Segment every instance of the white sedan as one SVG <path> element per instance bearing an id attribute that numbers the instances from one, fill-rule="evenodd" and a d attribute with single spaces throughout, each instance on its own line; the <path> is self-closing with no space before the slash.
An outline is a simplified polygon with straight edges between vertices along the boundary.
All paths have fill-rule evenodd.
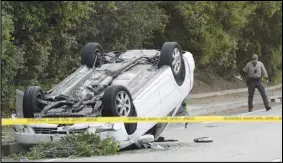
<path id="1" fill-rule="evenodd" d="M 82 49 L 81 60 L 81 65 L 78 69 L 49 91 L 43 92 L 39 86 L 31 86 L 26 88 L 24 92 L 18 91 L 17 96 L 17 114 L 13 118 L 21 117 L 28 118 L 70 117 L 95 117 L 99 116 L 106 117 L 158 117 L 175 116 L 182 103 L 186 98 L 190 92 L 193 86 L 195 64 L 193 56 L 190 52 L 182 50 L 178 43 L 174 42 L 167 42 L 163 45 L 161 50 L 133 50 L 105 53 L 99 43 L 89 43 Z M 153 139 L 148 141 L 156 140 L 162 133 L 169 124 L 151 123 L 137 123 L 129 124 L 108 122 L 110 123 L 96 123 L 67 125 L 63 124 L 42 124 L 18 125 L 14 126 L 15 140 L 22 144 L 35 144 L 39 142 L 44 142 L 57 141 L 68 134 L 81 132 L 98 133 L 103 138 L 109 136 L 119 142 L 120 149 L 133 145 L 141 146 L 146 135 L 150 135 Z"/>

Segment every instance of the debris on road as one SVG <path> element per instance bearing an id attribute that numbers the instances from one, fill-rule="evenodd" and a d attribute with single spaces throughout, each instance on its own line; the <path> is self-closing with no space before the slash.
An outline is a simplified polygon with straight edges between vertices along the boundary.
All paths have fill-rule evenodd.
<path id="1" fill-rule="evenodd" d="M 213 139 L 209 137 L 202 137 L 194 139 L 194 142 L 199 143 L 204 143 L 213 142 Z"/>
<path id="2" fill-rule="evenodd" d="M 165 138 L 160 136 L 157 140 L 154 141 L 156 142 L 165 142 Z"/>
<path id="3" fill-rule="evenodd" d="M 159 137 L 158 139 L 153 142 L 170 142 L 179 141 L 177 140 L 171 139 L 167 139 L 167 140 L 163 137 Z"/>
<path id="4" fill-rule="evenodd" d="M 159 150 L 162 149 L 160 150 L 164 149 L 165 149 L 165 148 L 159 145 L 152 145 L 151 148 L 154 149 Z"/>
<path id="5" fill-rule="evenodd" d="M 146 149 L 151 148 L 149 149 L 158 150 L 165 150 L 167 149 L 163 147 L 158 144 L 152 143 L 146 143 L 148 144 L 143 144 L 143 147 Z"/>
<path id="6" fill-rule="evenodd" d="M 165 142 L 174 142 L 179 140 L 169 139 L 164 141 Z"/>

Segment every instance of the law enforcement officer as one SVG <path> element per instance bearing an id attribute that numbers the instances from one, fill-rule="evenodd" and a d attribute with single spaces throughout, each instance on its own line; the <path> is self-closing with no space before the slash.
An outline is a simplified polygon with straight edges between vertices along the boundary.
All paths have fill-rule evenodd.
<path id="1" fill-rule="evenodd" d="M 269 105 L 268 99 L 265 92 L 265 89 L 262 82 L 262 77 L 264 77 L 268 83 L 268 75 L 265 68 L 264 64 L 262 62 L 258 61 L 258 57 L 257 54 L 253 54 L 252 59 L 251 61 L 246 64 L 242 71 L 242 75 L 246 78 L 246 83 L 248 87 L 248 95 L 249 93 L 248 101 L 248 105 L 249 111 L 250 113 L 253 109 L 253 100 L 255 89 L 256 87 L 260 93 L 263 100 L 266 111 L 270 110 L 271 108 Z"/>

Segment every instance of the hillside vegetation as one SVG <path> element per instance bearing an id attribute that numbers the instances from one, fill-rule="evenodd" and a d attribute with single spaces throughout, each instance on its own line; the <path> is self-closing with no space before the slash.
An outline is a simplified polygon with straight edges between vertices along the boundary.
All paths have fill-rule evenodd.
<path id="1" fill-rule="evenodd" d="M 282 1 L 276 1 L 232 1 L 227 2 L 223 1 L 136 1 L 49 1 L 2 1 L 2 57 L 1 64 L 2 68 L 1 77 L 2 82 L 1 95 L 2 109 L 6 111 L 14 109 L 15 101 L 15 89 L 23 90 L 28 85 L 39 85 L 44 89 L 49 89 L 52 85 L 57 83 L 77 68 L 80 63 L 80 51 L 87 42 L 99 42 L 103 47 L 105 51 L 141 48 L 161 48 L 163 43 L 167 41 L 177 41 L 183 49 L 192 52 L 196 61 L 197 71 L 209 69 L 221 76 L 233 75 L 239 71 L 251 57 L 252 53 L 257 53 L 267 69 L 270 77 L 270 81 L 276 82 L 281 79 L 282 59 Z"/>

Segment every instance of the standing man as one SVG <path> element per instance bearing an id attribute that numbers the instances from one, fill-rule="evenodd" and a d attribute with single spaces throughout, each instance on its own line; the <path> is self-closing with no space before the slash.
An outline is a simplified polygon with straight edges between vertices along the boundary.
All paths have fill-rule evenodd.
<path id="1" fill-rule="evenodd" d="M 264 65 L 262 62 L 258 61 L 258 56 L 257 54 L 253 54 L 252 59 L 250 62 L 248 62 L 242 71 L 242 75 L 246 78 L 246 83 L 248 87 L 248 93 L 249 95 L 248 100 L 248 104 L 249 112 L 252 112 L 253 108 L 253 100 L 255 89 L 256 87 L 260 93 L 263 100 L 266 111 L 268 111 L 272 108 L 269 105 L 268 99 L 265 92 L 265 89 L 262 82 L 262 77 L 264 77 L 268 83 L 268 76 Z"/>

